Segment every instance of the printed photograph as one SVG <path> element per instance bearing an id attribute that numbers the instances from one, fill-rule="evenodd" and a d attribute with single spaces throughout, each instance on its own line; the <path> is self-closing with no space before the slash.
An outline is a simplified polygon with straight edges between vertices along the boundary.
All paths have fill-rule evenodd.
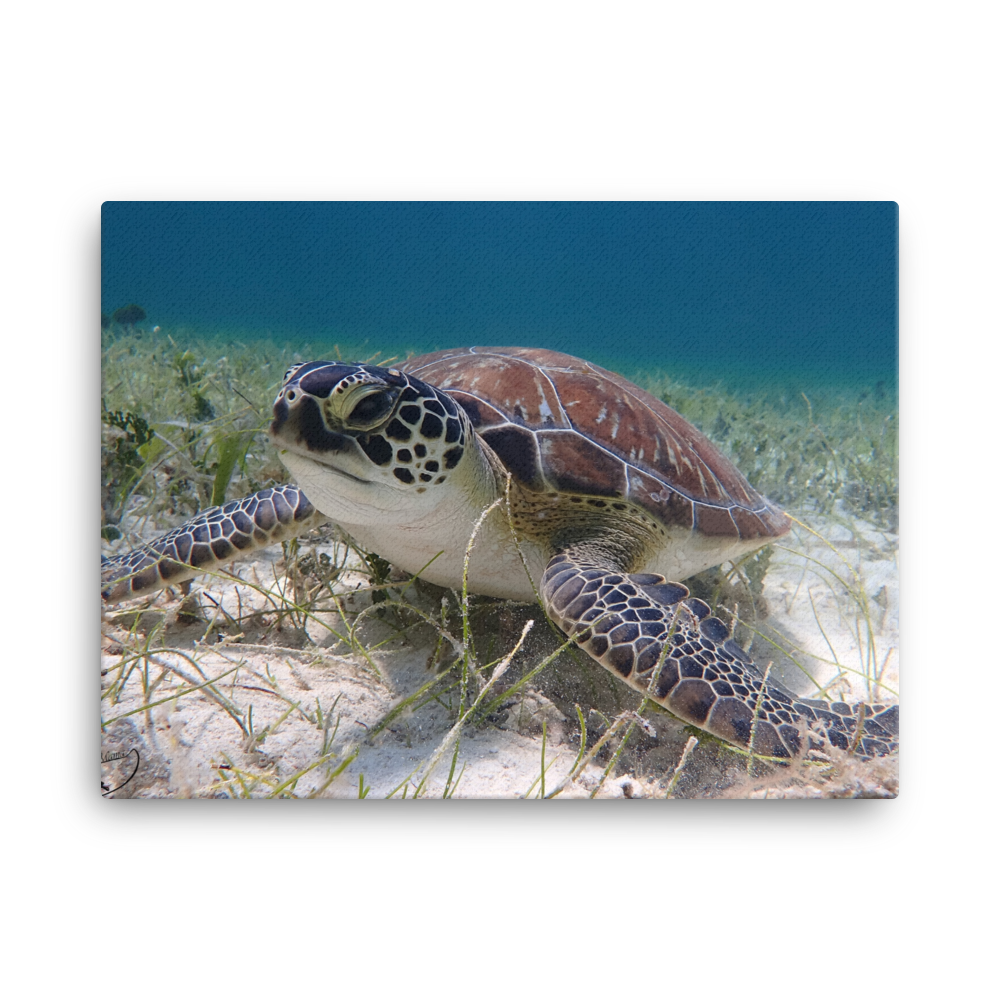
<path id="1" fill-rule="evenodd" d="M 678 799 L 894 798 L 898 793 L 898 205 L 890 202 L 106 202 L 101 209 L 101 793 L 105 798 Z"/>

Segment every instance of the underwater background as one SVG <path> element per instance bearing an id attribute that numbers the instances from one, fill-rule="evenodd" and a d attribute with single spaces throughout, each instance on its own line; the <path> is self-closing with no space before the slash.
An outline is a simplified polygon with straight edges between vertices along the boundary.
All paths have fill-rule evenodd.
<path id="1" fill-rule="evenodd" d="M 895 397 L 897 378 L 898 206 L 892 202 L 276 202 L 106 202 L 102 208 L 102 313 L 136 302 L 147 314 L 146 327 L 161 326 L 182 347 L 185 339 L 349 346 L 367 357 L 379 350 L 384 358 L 471 344 L 546 347 L 581 356 L 630 376 L 643 369 L 662 371 L 696 385 L 720 384 L 738 392 L 874 392 Z"/>

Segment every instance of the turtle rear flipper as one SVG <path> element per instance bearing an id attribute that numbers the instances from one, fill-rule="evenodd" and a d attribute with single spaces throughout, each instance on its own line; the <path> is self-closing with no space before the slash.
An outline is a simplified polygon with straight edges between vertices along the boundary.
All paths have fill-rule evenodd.
<path id="1" fill-rule="evenodd" d="M 102 560 L 102 598 L 110 603 L 144 595 L 173 584 L 177 584 L 246 556 L 268 545 L 295 537 L 325 522 L 328 518 L 314 508 L 303 492 L 296 487 L 286 485 L 266 489 L 247 497 L 204 510 L 195 517 L 150 543 L 136 548 L 120 556 Z"/>

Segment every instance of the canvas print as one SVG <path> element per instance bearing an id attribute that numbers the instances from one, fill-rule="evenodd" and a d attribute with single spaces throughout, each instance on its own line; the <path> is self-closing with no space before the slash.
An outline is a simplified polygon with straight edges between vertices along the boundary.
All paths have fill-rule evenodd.
<path id="1" fill-rule="evenodd" d="M 102 208 L 101 534 L 102 538 L 101 794 L 107 798 L 594 799 L 894 797 L 898 792 L 898 207 L 893 203 L 235 203 L 107 202 Z"/>

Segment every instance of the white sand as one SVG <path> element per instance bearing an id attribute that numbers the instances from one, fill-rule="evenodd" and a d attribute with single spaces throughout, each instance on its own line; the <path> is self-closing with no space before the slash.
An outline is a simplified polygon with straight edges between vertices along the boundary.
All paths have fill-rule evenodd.
<path id="1" fill-rule="evenodd" d="M 105 698 L 104 756 L 139 751 L 140 769 L 114 797 L 199 797 L 282 794 L 304 797 L 324 787 L 323 797 L 358 797 L 361 778 L 370 798 L 411 796 L 422 778 L 425 798 L 444 795 L 452 760 L 452 747 L 428 777 L 427 764 L 456 722 L 448 694 L 400 714 L 373 738 L 369 732 L 387 712 L 428 682 L 442 666 L 429 667 L 437 636 L 427 625 L 397 629 L 392 609 L 368 614 L 360 633 L 372 663 L 342 643 L 319 621 L 300 629 L 287 619 L 279 626 L 262 597 L 249 588 L 206 576 L 196 583 L 183 610 L 199 605 L 201 621 L 178 620 L 181 596 L 168 592 L 105 611 L 102 687 L 120 677 L 123 654 L 151 638 L 152 655 L 147 669 L 155 708 L 126 715 L 145 704 L 140 660 L 114 703 Z M 802 531 L 772 557 L 763 591 L 769 614 L 760 628 L 799 662 L 818 683 L 845 700 L 894 701 L 898 688 L 896 539 L 868 527 L 855 532 L 829 521 L 817 525 L 831 546 Z M 461 732 L 451 790 L 456 798 L 539 796 L 545 720 L 545 794 L 564 780 L 579 751 L 578 704 L 592 733 L 601 731 L 608 720 L 639 707 L 640 698 L 582 655 L 561 657 L 491 718 Z M 836 760 L 828 769 L 799 765 L 748 777 L 745 758 L 704 738 L 691 754 L 672 791 L 678 797 L 803 797 L 895 794 L 895 761 Z M 621 756 L 602 783 L 617 737 L 558 797 L 663 797 L 691 732 L 661 711 L 649 712 L 650 732 L 636 726 Z M 493 659 L 511 650 L 529 618 L 536 623 L 501 684 L 507 686 L 560 645 L 538 607 L 475 600 L 474 631 L 482 660 Z M 802 695 L 817 689 L 792 659 L 758 637 L 752 652 L 762 667 L 772 660 L 771 676 Z M 287 587 L 279 546 L 236 568 L 243 579 Z M 196 682 L 226 674 L 215 688 L 247 726 L 252 706 L 253 741 L 205 689 L 183 694 L 190 686 L 171 666 Z M 367 607 L 367 595 L 348 596 L 368 578 L 348 570 L 338 584 L 348 611 Z M 437 614 L 444 591 L 418 584 L 406 598 L 431 616 Z M 857 602 L 829 571 L 869 598 L 872 650 L 864 619 L 859 633 Z M 136 755 L 106 764 L 104 782 L 113 789 L 132 771 Z M 239 631 L 216 607 L 231 613 L 262 612 Z M 320 616 L 332 628 L 346 632 L 339 614 Z M 354 760 L 330 782 L 330 773 L 351 755 Z M 320 719 L 328 714 L 335 725 L 324 731 Z M 284 783 L 319 761 L 292 785 Z M 335 552 L 328 541 L 319 550 Z"/>

